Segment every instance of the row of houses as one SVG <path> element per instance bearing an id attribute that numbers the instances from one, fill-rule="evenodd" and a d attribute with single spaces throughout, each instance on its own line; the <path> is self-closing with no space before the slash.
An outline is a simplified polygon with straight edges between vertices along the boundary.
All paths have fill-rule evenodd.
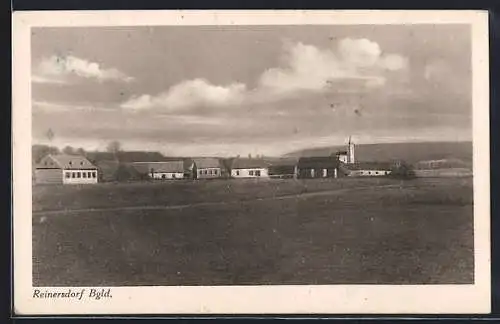
<path id="1" fill-rule="evenodd" d="M 214 158 L 188 158 L 178 159 L 166 158 L 157 152 L 123 152 L 119 155 L 107 153 L 89 153 L 86 157 L 77 155 L 47 155 L 35 166 L 34 179 L 36 183 L 57 183 L 72 184 L 95 183 L 105 181 L 150 179 L 159 180 L 194 179 L 234 178 L 335 178 L 349 176 L 388 176 L 391 171 L 391 163 L 341 161 L 338 155 L 323 157 L 303 157 L 298 159 L 284 158 L 232 158 L 228 159 Z"/>

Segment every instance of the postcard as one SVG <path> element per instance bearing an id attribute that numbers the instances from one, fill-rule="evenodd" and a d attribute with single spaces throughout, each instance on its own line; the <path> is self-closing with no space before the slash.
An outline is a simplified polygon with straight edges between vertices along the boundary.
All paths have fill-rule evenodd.
<path id="1" fill-rule="evenodd" d="M 13 188 L 14 308 L 18 315 L 153 314 L 394 314 L 489 313 L 490 307 L 489 76 L 488 13 L 480 11 L 133 11 L 14 12 L 13 17 Z"/>

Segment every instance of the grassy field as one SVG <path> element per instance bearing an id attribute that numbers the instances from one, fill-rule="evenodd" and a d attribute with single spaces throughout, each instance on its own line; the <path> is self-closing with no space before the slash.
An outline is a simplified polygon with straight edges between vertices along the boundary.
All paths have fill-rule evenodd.
<path id="1" fill-rule="evenodd" d="M 473 245 L 472 178 L 420 179 L 405 181 L 386 179 L 359 179 L 238 181 L 183 181 L 164 183 L 103 184 L 87 186 L 35 186 L 33 192 L 33 277 L 35 286 L 190 285 L 313 284 L 422 284 L 473 283 Z"/>

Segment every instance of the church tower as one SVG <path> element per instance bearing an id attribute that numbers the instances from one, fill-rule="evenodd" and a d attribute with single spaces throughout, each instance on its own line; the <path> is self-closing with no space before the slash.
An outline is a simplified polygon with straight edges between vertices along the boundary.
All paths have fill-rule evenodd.
<path id="1" fill-rule="evenodd" d="M 348 147 L 348 155 L 347 159 L 349 164 L 355 163 L 355 146 L 351 139 L 351 135 L 349 138 Z"/>

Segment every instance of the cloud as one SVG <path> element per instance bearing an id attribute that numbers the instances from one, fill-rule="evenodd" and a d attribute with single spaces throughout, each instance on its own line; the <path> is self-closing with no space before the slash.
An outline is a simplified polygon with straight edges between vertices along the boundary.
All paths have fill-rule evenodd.
<path id="1" fill-rule="evenodd" d="M 80 111 L 87 111 L 89 112 L 99 110 L 107 110 L 103 107 L 98 107 L 95 105 L 89 105 L 69 103 L 57 103 L 45 101 L 32 101 L 33 111 L 52 112 L 57 112 Z"/>
<path id="2" fill-rule="evenodd" d="M 40 83 L 59 84 L 65 84 L 66 82 L 64 80 L 53 78 L 44 77 L 44 76 L 33 75 L 31 79 L 32 82 L 36 83 Z"/>
<path id="3" fill-rule="evenodd" d="M 339 41 L 336 47 L 322 49 L 315 46 L 301 43 L 289 43 L 285 45 L 282 66 L 265 70 L 260 76 L 254 89 L 248 89 L 246 85 L 241 83 L 235 83 L 227 85 L 215 85 L 204 79 L 197 79 L 185 81 L 173 86 L 168 90 L 155 96 L 148 94 L 134 96 L 122 104 L 122 108 L 133 110 L 141 110 L 155 108 L 164 108 L 170 111 L 187 109 L 198 106 L 225 107 L 236 104 L 269 102 L 295 96 L 303 91 L 310 92 L 361 92 L 386 85 L 387 74 L 406 69 L 408 65 L 407 59 L 397 54 L 383 53 L 378 43 L 365 39 L 356 39 L 346 38 Z"/>
<path id="4" fill-rule="evenodd" d="M 263 73 L 259 81 L 261 87 L 269 89 L 275 92 L 289 93 L 301 90 L 324 91 L 334 84 L 338 87 L 342 87 L 342 81 L 355 85 L 358 91 L 368 88 L 384 86 L 387 73 L 405 69 L 408 64 L 407 59 L 397 54 L 383 54 L 378 44 L 367 39 L 355 39 L 347 38 L 340 41 L 337 48 L 320 49 L 314 46 L 297 43 L 287 48 L 283 67 L 270 69 Z M 348 91 L 353 89 L 344 89 Z"/>
<path id="5" fill-rule="evenodd" d="M 31 81 L 38 83 L 67 83 L 69 77 L 75 76 L 77 77 L 89 79 L 95 79 L 101 82 L 104 81 L 113 81 L 130 82 L 135 79 L 114 68 L 103 69 L 98 63 L 89 61 L 73 56 L 68 56 L 64 57 L 60 56 L 52 56 L 42 60 L 37 67 Z"/>
<path id="6" fill-rule="evenodd" d="M 225 106 L 242 102 L 247 91 L 246 86 L 240 83 L 234 83 L 226 86 L 214 85 L 203 79 L 194 79 L 176 84 L 167 91 L 156 96 L 144 95 L 133 97 L 121 105 L 122 108 L 134 110 L 139 110 L 159 107 L 163 107 L 169 110 L 177 110 L 195 106 L 208 105 Z"/>

